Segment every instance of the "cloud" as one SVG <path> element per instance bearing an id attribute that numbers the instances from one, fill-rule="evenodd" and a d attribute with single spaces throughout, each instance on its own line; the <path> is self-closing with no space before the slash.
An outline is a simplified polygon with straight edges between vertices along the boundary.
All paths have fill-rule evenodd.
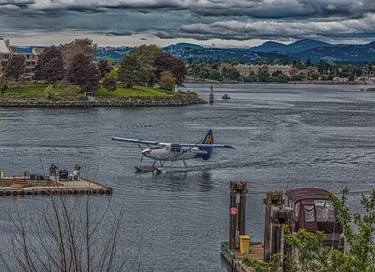
<path id="1" fill-rule="evenodd" d="M 24 30 L 37 31 L 75 31 L 89 32 L 110 37 L 116 37 L 141 34 L 156 35 L 161 39 L 190 38 L 202 40 L 215 39 L 240 41 L 257 38 L 275 40 L 280 39 L 319 38 L 333 39 L 335 37 L 374 37 L 374 28 L 375 0 L 0 0 L 0 32 L 12 32 Z"/>
<path id="2" fill-rule="evenodd" d="M 334 20 L 312 20 L 308 21 L 304 20 L 251 20 L 241 21 L 235 20 L 219 21 L 207 24 L 201 23 L 192 24 L 183 26 L 176 32 L 160 31 L 156 34 L 161 38 L 184 37 L 199 39 L 219 38 L 224 39 L 246 40 L 255 38 L 272 39 L 294 38 L 299 39 L 299 38 L 336 37 L 351 37 L 367 35 L 374 36 L 375 30 L 375 14 L 367 14 L 365 17 L 356 19 L 341 19 L 337 18 Z"/>
<path id="3" fill-rule="evenodd" d="M 195 14 L 209 16 L 248 16 L 256 18 L 278 18 L 308 16 L 344 15 L 355 16 L 361 16 L 366 13 L 375 11 L 375 4 L 373 0 L 251 0 L 233 0 L 229 1 L 225 0 L 32 0 L 28 1 L 24 0 L 1 0 L 0 5 L 14 5 L 21 6 L 25 10 L 44 11 L 46 12 L 56 10 L 88 10 L 101 12 L 106 9 L 134 9 L 146 11 L 152 9 L 184 10 Z"/>

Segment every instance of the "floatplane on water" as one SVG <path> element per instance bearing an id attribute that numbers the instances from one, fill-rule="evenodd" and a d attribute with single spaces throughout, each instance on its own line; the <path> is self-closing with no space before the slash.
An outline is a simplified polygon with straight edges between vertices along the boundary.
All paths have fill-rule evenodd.
<path id="1" fill-rule="evenodd" d="M 187 160 L 198 159 L 209 160 L 215 148 L 234 149 L 233 146 L 225 144 L 214 144 L 213 132 L 209 130 L 202 142 L 193 144 L 179 143 L 164 143 L 156 141 L 151 141 L 139 139 L 134 139 L 114 137 L 112 140 L 138 144 L 141 151 L 141 163 L 144 157 L 147 157 L 154 160 L 152 166 L 135 166 L 137 172 L 155 172 L 159 173 L 164 172 L 176 172 L 199 171 L 204 170 L 205 166 L 194 166 L 188 167 L 186 161 Z M 179 161 L 183 161 L 183 167 L 179 167 L 175 164 Z M 165 165 L 166 161 L 170 163 L 170 167 Z M 156 166 L 157 162 L 159 162 L 161 166 Z M 141 146 L 146 144 L 147 148 Z"/>

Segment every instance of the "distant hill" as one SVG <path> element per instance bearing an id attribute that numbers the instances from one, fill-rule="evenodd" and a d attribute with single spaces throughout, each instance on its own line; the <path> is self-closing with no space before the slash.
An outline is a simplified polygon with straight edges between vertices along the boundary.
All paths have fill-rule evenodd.
<path id="1" fill-rule="evenodd" d="M 162 48 L 167 51 L 173 50 L 188 49 L 203 49 L 205 48 L 199 45 L 188 43 L 178 43 L 176 44 L 170 45 L 166 47 Z"/>
<path id="2" fill-rule="evenodd" d="M 270 41 L 266 42 L 259 46 L 251 48 L 250 50 L 256 52 L 269 52 L 290 53 L 298 53 L 312 49 L 316 48 L 320 48 L 331 47 L 332 45 L 328 43 L 316 40 L 304 39 L 303 39 L 290 44 L 286 44 L 275 42 Z"/>
<path id="3" fill-rule="evenodd" d="M 255 63 L 259 61 L 269 61 L 277 59 L 288 61 L 306 61 L 309 59 L 314 63 L 318 63 L 323 60 L 340 63 L 346 63 L 362 65 L 369 63 L 375 63 L 375 42 L 363 45 L 339 44 L 331 44 L 315 40 L 304 39 L 290 44 L 285 44 L 274 42 L 267 42 L 259 46 L 251 48 L 211 48 L 189 43 L 181 43 L 175 44 L 162 48 L 163 51 L 171 54 L 179 58 L 185 62 L 192 61 L 210 61 L 233 62 L 239 62 L 248 64 Z M 117 48 L 107 47 L 98 49 L 97 59 L 111 59 L 115 61 L 121 61 L 124 55 L 128 53 L 133 48 L 127 47 L 121 47 Z"/>
<path id="4" fill-rule="evenodd" d="M 343 45 L 345 44 L 332 45 L 329 47 L 324 47 L 311 49 L 294 55 L 293 57 L 304 61 L 310 59 L 314 63 L 320 62 L 322 60 L 335 62 L 342 63 L 355 63 L 359 64 L 374 63 L 375 61 L 375 42 L 371 42 L 371 43 L 363 45 Z"/>
<path id="5" fill-rule="evenodd" d="M 262 44 L 262 45 L 250 48 L 251 51 L 258 52 L 282 52 L 286 50 L 287 45 L 281 43 L 270 41 L 268 41 Z"/>

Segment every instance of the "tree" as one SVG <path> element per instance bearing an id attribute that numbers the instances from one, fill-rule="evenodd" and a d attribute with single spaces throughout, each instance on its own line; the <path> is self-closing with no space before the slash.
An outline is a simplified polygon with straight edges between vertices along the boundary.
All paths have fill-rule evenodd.
<path id="1" fill-rule="evenodd" d="M 8 89 L 8 83 L 6 79 L 2 77 L 0 77 L 0 95 L 1 97 L 2 93 L 7 91 Z"/>
<path id="2" fill-rule="evenodd" d="M 96 66 L 92 61 L 91 57 L 85 54 L 80 53 L 73 59 L 68 68 L 67 73 L 67 79 L 73 84 L 79 85 L 83 91 L 91 91 L 97 88 L 99 83 L 99 72 Z"/>
<path id="3" fill-rule="evenodd" d="M 176 79 L 176 83 L 179 87 L 180 86 L 182 85 L 186 77 L 187 71 L 185 66 L 183 62 L 177 58 L 167 53 L 161 52 L 158 56 L 155 62 L 156 70 L 157 77 L 160 78 L 160 76 L 163 71 L 167 71 L 171 72 Z"/>
<path id="4" fill-rule="evenodd" d="M 35 79 L 41 80 L 45 80 L 49 83 L 53 84 L 60 80 L 64 79 L 64 67 L 62 54 L 61 49 L 55 46 L 52 46 L 45 49 L 40 56 L 37 64 L 35 68 Z"/>
<path id="5" fill-rule="evenodd" d="M 118 76 L 119 80 L 123 85 L 124 86 L 128 88 L 132 88 L 134 84 L 138 83 L 140 82 L 141 72 L 140 65 L 138 62 L 137 56 L 133 54 L 129 54 L 124 57 L 124 58 L 120 65 L 118 72 Z"/>
<path id="6" fill-rule="evenodd" d="M 267 65 L 263 65 L 260 69 L 258 75 L 260 83 L 261 82 L 268 82 L 270 80 L 269 75 L 269 70 Z"/>
<path id="7" fill-rule="evenodd" d="M 117 86 L 117 79 L 113 77 L 105 77 L 103 80 L 102 85 L 104 88 L 110 91 L 112 91 L 116 90 Z"/>
<path id="8" fill-rule="evenodd" d="M 143 45 L 128 53 L 135 56 L 137 60 L 138 65 L 136 67 L 140 70 L 138 71 L 142 76 L 138 79 L 142 85 L 149 86 L 153 86 L 157 81 L 155 62 L 157 58 L 160 53 L 160 49 L 155 45 Z"/>
<path id="9" fill-rule="evenodd" d="M 169 91 L 173 91 L 176 84 L 176 79 L 171 72 L 165 71 L 161 73 L 159 81 L 159 84 L 161 88 Z"/>
<path id="10" fill-rule="evenodd" d="M 146 86 L 153 86 L 157 81 L 156 71 L 155 64 L 156 59 L 160 52 L 160 50 L 157 46 L 153 45 L 145 46 L 147 45 L 143 45 L 139 47 L 134 49 L 127 54 L 120 65 L 119 74 L 119 79 L 122 83 L 124 85 L 131 88 L 134 84 L 138 84 Z"/>
<path id="11" fill-rule="evenodd" d="M 238 71 L 232 66 L 227 66 L 229 67 L 224 67 L 222 70 L 222 76 L 224 79 L 233 80 L 235 81 L 240 80 L 240 75 Z"/>
<path id="12" fill-rule="evenodd" d="M 122 271 L 133 271 L 139 260 L 129 257 L 120 246 L 123 239 L 122 230 L 124 214 L 124 206 L 120 207 L 120 212 L 113 212 L 110 203 L 102 203 L 99 208 L 97 204 L 89 198 L 72 200 L 59 196 L 51 196 L 41 209 L 33 210 L 38 216 L 26 221 L 22 211 L 18 210 L 9 215 L 9 226 L 12 230 L 9 235 L 9 250 L 0 253 L 0 270 L 6 272 L 18 271 L 23 272 L 36 272 L 40 271 L 51 272 L 80 272 L 85 271 L 89 272 Z"/>
<path id="13" fill-rule="evenodd" d="M 7 79 L 16 80 L 16 81 L 20 79 L 26 72 L 25 57 L 21 55 L 13 54 L 8 61 L 8 62 L 5 69 L 5 76 Z"/>
<path id="14" fill-rule="evenodd" d="M 100 74 L 100 78 L 102 78 L 109 73 L 112 69 L 112 68 L 109 64 L 107 60 L 100 60 L 98 64 L 98 69 Z"/>
<path id="15" fill-rule="evenodd" d="M 91 61 L 94 61 L 96 54 L 97 46 L 92 40 L 85 38 L 83 39 L 76 39 L 73 41 L 69 43 L 62 45 L 62 51 L 64 63 L 64 65 L 66 68 L 70 66 L 70 64 L 78 54 L 82 54 L 86 55 L 90 57 Z"/>

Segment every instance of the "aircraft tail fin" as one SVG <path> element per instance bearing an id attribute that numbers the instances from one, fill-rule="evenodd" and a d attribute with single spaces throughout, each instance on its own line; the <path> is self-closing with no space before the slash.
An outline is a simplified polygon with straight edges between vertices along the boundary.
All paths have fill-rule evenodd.
<path id="1" fill-rule="evenodd" d="M 204 138 L 202 142 L 202 144 L 213 144 L 214 142 L 214 138 L 212 130 L 209 130 L 205 137 Z M 203 160 L 208 160 L 212 154 L 213 150 L 213 148 L 211 147 L 203 147 L 205 148 L 200 148 L 208 153 L 204 155 L 202 157 Z"/>

